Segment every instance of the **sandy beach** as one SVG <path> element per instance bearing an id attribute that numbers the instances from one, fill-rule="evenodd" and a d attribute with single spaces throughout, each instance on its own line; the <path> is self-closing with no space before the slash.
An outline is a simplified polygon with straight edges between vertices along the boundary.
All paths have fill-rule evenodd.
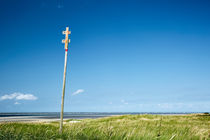
<path id="1" fill-rule="evenodd" d="M 0 123 L 13 122 L 46 122 L 59 121 L 60 119 L 61 118 L 57 115 L 53 116 L 14 116 L 0 117 Z M 66 115 L 65 117 L 64 115 L 64 120 L 71 119 L 79 119 L 94 118 L 99 118 L 109 116 L 113 116 L 111 115 Z"/>
<path id="2" fill-rule="evenodd" d="M 59 121 L 59 118 L 48 118 L 44 116 L 18 116 L 16 117 L 0 117 L 0 123 L 11 122 L 46 122 Z"/>

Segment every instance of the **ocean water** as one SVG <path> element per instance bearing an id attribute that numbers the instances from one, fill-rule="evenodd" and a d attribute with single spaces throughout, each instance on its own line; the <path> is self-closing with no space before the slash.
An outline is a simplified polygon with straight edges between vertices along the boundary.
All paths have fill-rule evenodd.
<path id="1" fill-rule="evenodd" d="M 97 118 L 109 116 L 118 115 L 124 115 L 128 114 L 132 115 L 139 114 L 148 114 L 165 115 L 181 115 L 195 113 L 199 113 L 197 112 L 64 112 L 64 118 L 80 119 L 89 118 Z M 58 119 L 60 117 L 60 113 L 58 112 L 14 112 L 10 113 L 0 113 L 0 118 L 2 117 L 6 118 L 4 117 L 30 117 L 52 119 Z"/>

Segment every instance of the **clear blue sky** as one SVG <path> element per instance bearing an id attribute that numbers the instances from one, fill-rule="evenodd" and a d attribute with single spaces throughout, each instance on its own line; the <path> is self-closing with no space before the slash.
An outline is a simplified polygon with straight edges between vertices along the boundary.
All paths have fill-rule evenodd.
<path id="1" fill-rule="evenodd" d="M 122 1 L 102 0 L 98 1 L 94 0 L 77 0 L 73 1 L 61 0 L 0 0 L 0 7 L 0 112 L 32 112 L 36 111 L 55 112 L 60 111 L 64 58 L 64 46 L 60 41 L 65 38 L 62 32 L 68 25 L 72 33 L 70 37 L 71 41 L 68 55 L 66 91 L 65 102 L 65 111 L 106 112 L 116 112 L 120 111 L 129 112 L 144 112 L 157 111 L 168 112 L 173 111 L 180 112 L 185 111 L 189 112 L 194 111 L 210 111 L 210 2 L 207 0 L 169 0 L 151 1 L 144 0 L 136 1 L 132 0 Z"/>

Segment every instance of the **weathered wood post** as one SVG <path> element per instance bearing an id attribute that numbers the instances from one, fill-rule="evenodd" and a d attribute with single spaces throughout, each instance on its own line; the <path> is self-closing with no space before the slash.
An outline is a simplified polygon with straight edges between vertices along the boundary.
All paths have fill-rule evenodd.
<path id="1" fill-rule="evenodd" d="M 65 43 L 65 57 L 64 68 L 63 83 L 62 97 L 61 104 L 60 120 L 60 127 L 59 132 L 62 133 L 63 127 L 63 115 L 64 105 L 65 89 L 66 73 L 67 58 L 68 46 L 69 42 L 70 44 L 70 39 L 68 37 L 69 34 L 71 34 L 70 30 L 69 32 L 69 27 L 66 27 L 66 31 L 63 31 L 64 36 L 65 34 L 65 39 L 61 41 L 63 42 L 61 43 Z"/>

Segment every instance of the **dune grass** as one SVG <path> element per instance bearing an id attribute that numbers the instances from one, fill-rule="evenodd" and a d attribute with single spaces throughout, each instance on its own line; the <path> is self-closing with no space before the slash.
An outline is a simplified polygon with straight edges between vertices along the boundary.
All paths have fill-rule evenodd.
<path id="1" fill-rule="evenodd" d="M 64 129 L 62 134 L 58 133 L 59 126 L 58 122 L 51 123 L 44 124 L 46 123 L 4 123 L 0 124 L 0 139 L 5 140 L 14 140 L 37 139 L 45 140 L 48 139 L 60 139 L 83 140 L 173 140 L 210 140 L 210 115 L 188 115 L 172 116 L 150 115 L 124 115 L 122 116 L 117 116 L 95 119 L 85 119 L 80 121 L 76 123 L 72 123 L 68 119 L 64 125 Z"/>

